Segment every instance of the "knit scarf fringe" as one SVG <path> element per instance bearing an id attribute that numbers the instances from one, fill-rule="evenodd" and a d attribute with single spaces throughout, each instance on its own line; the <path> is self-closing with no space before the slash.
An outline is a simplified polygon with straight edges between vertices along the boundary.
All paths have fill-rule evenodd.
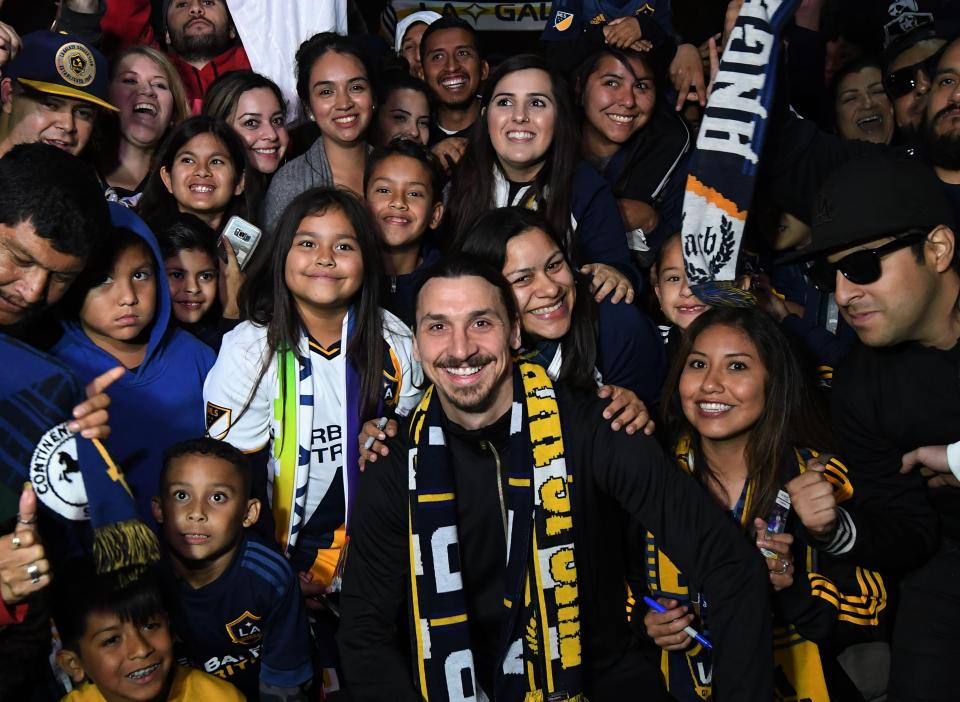
<path id="1" fill-rule="evenodd" d="M 94 530 L 93 545 L 93 557 L 96 570 L 101 575 L 113 575 L 121 587 L 128 585 L 137 579 L 153 563 L 159 560 L 160 554 L 157 538 L 151 529 L 141 521 L 134 519 L 100 526 Z"/>

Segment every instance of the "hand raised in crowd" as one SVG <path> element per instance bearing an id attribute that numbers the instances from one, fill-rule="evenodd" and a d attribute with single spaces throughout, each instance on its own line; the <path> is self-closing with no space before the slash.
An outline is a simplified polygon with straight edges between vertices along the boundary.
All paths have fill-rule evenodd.
<path id="1" fill-rule="evenodd" d="M 928 479 L 928 486 L 933 487 L 960 487 L 960 482 L 953 474 L 949 465 L 946 445 L 939 446 L 927 446 L 918 448 L 905 454 L 902 459 L 901 473 L 907 473 L 920 466 L 921 474 Z"/>
<path id="2" fill-rule="evenodd" d="M 670 79 L 677 93 L 677 102 L 674 108 L 679 112 L 683 107 L 685 102 L 699 102 L 702 107 L 706 105 L 707 94 L 703 66 L 698 49 L 691 44 L 682 44 L 677 47 L 676 55 L 670 65 L 669 72 Z"/>
<path id="3" fill-rule="evenodd" d="M 789 495 L 795 512 L 808 532 L 816 538 L 827 540 L 832 534 L 836 526 L 836 501 L 832 485 L 824 475 L 825 466 L 821 462 L 825 457 L 821 455 L 818 459 L 807 461 L 807 471 L 787 482 L 785 488 Z"/>
<path id="4" fill-rule="evenodd" d="M 791 548 L 794 539 L 793 535 L 787 533 L 773 534 L 767 532 L 767 522 L 757 517 L 754 521 L 757 535 L 756 544 L 758 548 L 767 550 L 777 554 L 775 558 L 766 558 L 770 580 L 776 592 L 791 586 L 794 580 L 793 575 L 795 571 L 794 560 Z"/>
<path id="5" fill-rule="evenodd" d="M 692 639 L 683 629 L 693 624 L 694 616 L 687 605 L 679 606 L 679 601 L 660 597 L 656 600 L 668 610 L 662 613 L 657 612 L 650 608 L 644 616 L 644 624 L 647 634 L 657 646 L 664 650 L 671 651 L 682 651 L 689 647 Z"/>
<path id="6" fill-rule="evenodd" d="M 787 301 L 784 296 L 775 290 L 769 278 L 764 272 L 750 279 L 750 287 L 758 301 L 758 306 L 778 323 L 791 313 L 803 316 L 803 307 Z"/>
<path id="7" fill-rule="evenodd" d="M 19 53 L 21 46 L 21 41 L 19 36 L 13 27 L 7 24 L 0 22 L 0 66 L 6 65 L 10 61 Z"/>
<path id="8" fill-rule="evenodd" d="M 322 582 L 314 580 L 313 574 L 309 571 L 303 571 L 298 574 L 301 591 L 306 608 L 313 611 L 325 609 L 324 604 L 317 598 L 327 592 L 327 589 Z"/>
<path id="9" fill-rule="evenodd" d="M 656 227 L 659 222 L 659 215 L 654 207 L 648 203 L 638 200 L 626 198 L 621 198 L 617 200 L 618 208 L 624 223 L 628 230 L 642 229 L 645 232 L 650 232 Z"/>
<path id="10" fill-rule="evenodd" d="M 20 497 L 16 529 L 13 533 L 0 537 L 0 598 L 7 606 L 19 603 L 35 592 L 50 584 L 50 570 L 36 526 L 37 518 L 37 498 L 31 484 L 27 482 Z"/>
<path id="11" fill-rule="evenodd" d="M 613 385 L 603 385 L 598 391 L 598 396 L 603 399 L 610 398 L 610 402 L 603 411 L 603 419 L 612 420 L 611 427 L 613 431 L 618 431 L 624 426 L 626 434 L 631 435 L 642 429 L 646 435 L 652 435 L 655 429 L 655 424 L 642 400 L 631 390 Z"/>
<path id="12" fill-rule="evenodd" d="M 390 419 L 382 430 L 378 428 L 378 419 L 372 419 L 365 422 L 358 437 L 360 453 L 359 459 L 361 472 L 365 469 L 366 462 L 374 463 L 379 456 L 389 456 L 389 450 L 385 443 L 387 437 L 396 437 L 399 427 L 396 420 Z M 366 444 L 369 439 L 373 439 L 373 443 L 367 448 Z"/>
<path id="13" fill-rule="evenodd" d="M 639 20 L 634 16 L 626 16 L 613 19 L 603 27 L 603 31 L 606 44 L 613 46 L 620 49 L 633 49 L 634 45 L 642 40 L 642 32 Z"/>
<path id="14" fill-rule="evenodd" d="M 724 23 L 720 46 L 726 47 L 730 36 L 734 27 L 743 5 L 744 0 L 731 0 L 728 4 L 725 14 Z"/>
<path id="15" fill-rule="evenodd" d="M 616 304 L 622 301 L 628 304 L 632 303 L 634 299 L 634 289 L 628 278 L 614 267 L 606 264 L 595 263 L 585 265 L 580 268 L 581 273 L 591 276 L 591 289 L 597 302 L 603 301 L 611 293 L 610 302 Z"/>
<path id="16" fill-rule="evenodd" d="M 125 374 L 125 369 L 121 366 L 117 366 L 95 378 L 86 387 L 87 400 L 73 408 L 73 419 L 68 424 L 67 429 L 75 433 L 79 432 L 82 437 L 89 439 L 106 439 L 110 433 L 108 407 L 110 403 L 110 399 L 106 392 L 107 388 Z"/>
<path id="17" fill-rule="evenodd" d="M 465 137 L 448 137 L 435 144 L 431 149 L 432 153 L 438 158 L 442 166 L 448 175 L 461 159 L 467 147 L 468 141 Z"/>
<path id="18" fill-rule="evenodd" d="M 226 261 L 220 260 L 220 272 L 218 280 L 218 291 L 223 309 L 222 316 L 227 319 L 240 319 L 240 313 L 238 299 L 239 291 L 245 280 L 245 274 L 241 269 L 233 246 L 226 238 L 221 237 L 226 255 Z"/>

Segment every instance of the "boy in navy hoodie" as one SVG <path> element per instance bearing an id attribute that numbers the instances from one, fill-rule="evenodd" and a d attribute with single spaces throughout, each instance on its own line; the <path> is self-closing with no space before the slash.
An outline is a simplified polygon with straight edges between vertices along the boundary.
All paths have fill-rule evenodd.
<path id="1" fill-rule="evenodd" d="M 143 221 L 129 209 L 110 203 L 110 211 L 114 232 L 99 256 L 91 261 L 72 291 L 73 306 L 64 310 L 63 335 L 50 352 L 74 371 L 84 383 L 120 363 L 128 370 L 111 388 L 111 421 L 114 431 L 108 442 L 109 450 L 124 470 L 142 519 L 153 525 L 150 503 L 158 481 L 163 449 L 175 441 L 202 436 L 205 430 L 202 384 L 215 359 L 214 351 L 187 332 L 170 323 L 171 309 L 168 285 L 156 239 Z"/>
<path id="2" fill-rule="evenodd" d="M 380 304 L 412 328 L 414 321 L 414 292 L 424 270 L 440 259 L 440 252 L 426 244 L 424 238 L 428 231 L 437 229 L 444 211 L 442 199 L 443 171 L 436 157 L 420 143 L 406 138 L 398 138 L 371 153 L 366 167 L 365 188 L 367 206 L 376 222 L 382 247 L 384 266 L 387 276 Z"/>

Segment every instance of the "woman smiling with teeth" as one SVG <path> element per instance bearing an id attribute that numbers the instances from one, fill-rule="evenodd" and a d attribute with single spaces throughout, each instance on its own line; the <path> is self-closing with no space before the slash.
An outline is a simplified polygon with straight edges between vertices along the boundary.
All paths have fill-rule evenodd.
<path id="1" fill-rule="evenodd" d="M 120 109 L 113 122 L 99 127 L 99 142 L 104 145 L 99 154 L 99 167 L 109 188 L 108 199 L 116 199 L 125 204 L 136 204 L 150 171 L 159 145 L 172 129 L 189 116 L 185 90 L 181 78 L 166 56 L 152 47 L 136 45 L 121 53 L 111 64 L 110 101 Z"/>
<path id="2" fill-rule="evenodd" d="M 581 271 L 593 276 L 594 295 L 598 301 L 609 296 L 612 302 L 631 301 L 639 279 L 628 252 L 623 223 L 609 187 L 591 166 L 579 160 L 575 121 L 565 85 L 540 56 L 521 54 L 507 59 L 494 70 L 483 89 L 481 116 L 458 168 L 449 200 L 450 222 L 454 236 L 462 236 L 489 208 L 514 205 L 540 211 L 553 229 L 561 236 L 566 253 Z"/>
<path id="3" fill-rule="evenodd" d="M 523 346 L 532 359 L 545 367 L 552 378 L 594 393 L 599 383 L 603 383 L 603 396 L 610 394 L 621 395 L 620 388 L 625 389 L 649 406 L 657 402 L 665 371 L 664 353 L 654 326 L 634 305 L 616 305 L 606 301 L 594 303 L 585 278 L 576 275 L 544 218 L 538 213 L 518 207 L 495 209 L 482 217 L 460 243 L 461 250 L 484 261 L 502 272 L 514 293 L 520 318 Z M 613 429 L 628 423 L 618 416 Z M 629 425 L 626 430 L 632 434 L 637 426 Z"/>
<path id="4" fill-rule="evenodd" d="M 735 521 L 764 557 L 773 594 L 771 615 L 774 623 L 773 664 L 800 699 L 823 701 L 840 698 L 841 684 L 851 685 L 832 656 L 850 644 L 879 639 L 887 602 L 882 576 L 829 555 L 837 540 L 847 541 L 850 517 L 840 505 L 855 493 L 845 466 L 837 460 L 809 447 L 827 447 L 830 441 L 804 373 L 789 343 L 774 321 L 758 309 L 716 308 L 703 313 L 687 330 L 668 380 L 664 408 L 679 469 L 689 473 Z M 659 546 L 655 535 L 646 534 L 648 562 L 647 585 L 665 611 L 647 610 L 643 620 L 647 634 L 662 651 L 661 666 L 672 698 L 682 702 L 711 700 L 712 651 L 691 638 L 684 629 L 691 626 L 708 638 L 713 604 L 684 579 Z"/>
<path id="5" fill-rule="evenodd" d="M 579 104 L 583 113 L 581 146 L 583 157 L 600 171 L 612 189 L 630 237 L 631 247 L 647 259 L 652 259 L 667 236 L 680 228 L 680 219 L 690 144 L 690 135 L 682 119 L 668 105 L 658 100 L 655 66 L 649 54 L 608 46 L 587 59 L 578 69 L 575 81 Z"/>
<path id="6" fill-rule="evenodd" d="M 203 114 L 221 119 L 231 126 L 246 145 L 251 171 L 260 175 L 261 185 L 266 187 L 271 176 L 281 167 L 289 141 L 285 118 L 285 103 L 281 89 L 270 79 L 252 71 L 231 71 L 218 78 L 210 87 L 204 99 Z"/>
<path id="7" fill-rule="evenodd" d="M 362 195 L 365 158 L 368 151 L 367 134 L 372 122 L 374 109 L 373 88 L 364 50 L 350 38 L 328 32 L 315 35 L 301 44 L 296 54 L 297 72 L 297 93 L 309 118 L 316 123 L 321 135 L 304 154 L 282 167 L 272 180 L 264 202 L 264 220 L 268 227 L 274 227 L 285 208 L 297 195 L 311 188 L 337 185 Z"/>

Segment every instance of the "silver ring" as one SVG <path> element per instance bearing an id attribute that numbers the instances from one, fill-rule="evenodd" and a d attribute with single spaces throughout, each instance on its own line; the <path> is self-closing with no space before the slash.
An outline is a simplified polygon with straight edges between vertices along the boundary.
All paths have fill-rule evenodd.
<path id="1" fill-rule="evenodd" d="M 773 572 L 777 574 L 786 574 L 790 566 L 789 561 L 785 560 L 781 560 L 782 568 Z"/>
<path id="2" fill-rule="evenodd" d="M 32 584 L 36 584 L 40 582 L 40 570 L 36 563 L 33 563 L 26 567 L 26 571 L 31 580 Z"/>
<path id="3" fill-rule="evenodd" d="M 37 521 L 37 516 L 35 515 L 30 519 L 26 520 L 22 519 L 18 513 L 17 519 L 17 523 L 23 525 L 29 526 L 35 524 Z"/>
<path id="4" fill-rule="evenodd" d="M 13 534 L 11 537 L 11 543 L 14 550 L 18 549 L 21 545 L 21 540 L 18 534 Z"/>

